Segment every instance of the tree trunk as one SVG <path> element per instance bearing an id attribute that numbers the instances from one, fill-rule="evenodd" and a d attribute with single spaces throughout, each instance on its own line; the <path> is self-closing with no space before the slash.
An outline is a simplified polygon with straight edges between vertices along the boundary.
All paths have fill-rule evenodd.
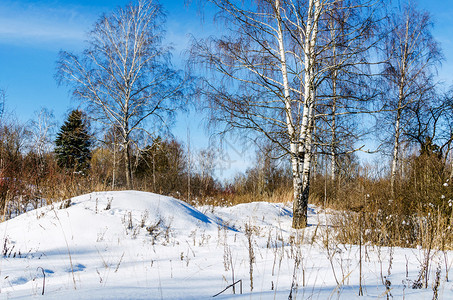
<path id="1" fill-rule="evenodd" d="M 453 159 L 452 154 L 449 149 L 445 155 L 446 159 L 445 157 L 446 160 L 449 152 L 450 154 L 450 172 L 449 181 L 448 183 L 450 186 L 453 185 Z M 453 223 L 453 218 L 452 221 Z M 450 146 L 449 147 L 450 149 Z"/>
<path id="2" fill-rule="evenodd" d="M 337 134 L 336 122 L 337 86 L 338 70 L 334 69 L 331 75 L 332 85 L 332 109 L 331 132 L 331 143 L 330 147 L 331 155 L 331 182 L 335 189 L 336 174 L 337 172 L 336 168 L 337 158 L 336 150 L 337 146 L 337 139 L 336 132 Z M 331 40 L 334 41 L 332 48 L 332 65 L 336 67 L 338 63 L 337 58 L 336 38 L 337 40 L 336 31 L 336 23 L 333 18 L 330 22 L 330 32 Z"/>
<path id="3" fill-rule="evenodd" d="M 409 17 L 406 18 L 405 35 L 401 56 L 400 71 L 400 78 L 398 84 L 398 100 L 397 113 L 395 123 L 395 137 L 394 142 L 392 162 L 391 175 L 391 188 L 392 198 L 396 197 L 395 196 L 395 185 L 397 174 L 398 159 L 400 142 L 401 126 L 401 119 L 403 111 L 405 105 L 404 101 L 405 96 L 406 76 L 406 70 L 408 62 L 408 47 L 410 47 L 408 39 L 409 39 Z"/>
<path id="4" fill-rule="evenodd" d="M 300 158 L 293 158 L 293 185 L 294 193 L 293 210 L 293 214 L 292 227 L 296 229 L 305 228 L 307 225 L 307 215 L 308 201 L 308 197 L 303 196 L 305 195 L 302 182 L 302 174 L 299 170 L 299 162 Z M 297 172 L 294 171 L 294 168 L 296 168 Z"/>
<path id="5" fill-rule="evenodd" d="M 127 190 L 128 189 L 133 189 L 132 170 L 131 166 L 130 151 L 130 144 L 127 140 L 124 145 L 125 167 L 126 183 Z"/>
<path id="6" fill-rule="evenodd" d="M 113 145 L 113 162 L 112 179 L 112 189 L 116 188 L 115 187 L 116 175 L 116 144 L 116 140 L 115 138 Z"/>
<path id="7" fill-rule="evenodd" d="M 398 110 L 395 125 L 395 136 L 393 148 L 392 162 L 391 173 L 391 189 L 392 197 L 394 197 L 395 189 L 395 184 L 397 173 L 398 157 L 400 140 L 399 142 L 400 132 L 400 110 Z"/>
<path id="8" fill-rule="evenodd" d="M 310 181 L 310 172 L 312 165 L 312 136 L 314 125 L 313 114 L 315 91 L 314 81 L 315 67 L 315 53 L 314 49 L 317 37 L 318 23 L 321 7 L 320 0 L 310 0 L 307 19 L 307 24 L 304 31 L 304 58 L 305 62 L 304 73 L 304 102 L 303 115 L 301 125 L 300 139 L 298 168 L 301 173 L 301 179 L 297 191 L 295 189 L 293 215 L 293 228 L 303 228 L 307 226 L 307 212 L 309 195 Z"/>
<path id="9" fill-rule="evenodd" d="M 304 216 L 299 216 L 298 227 L 296 227 L 293 220 L 293 228 L 302 228 L 307 226 L 307 213 L 309 197 L 310 183 L 310 179 L 312 164 L 313 157 L 312 150 L 312 144 L 313 142 L 312 137 L 314 125 L 313 106 L 313 102 L 311 99 L 308 109 L 308 115 L 309 121 L 305 138 L 304 144 L 304 150 L 301 154 L 303 155 L 302 171 L 301 186 L 299 199 L 300 210 L 304 210 Z M 314 92 L 310 92 L 311 95 L 310 98 L 314 99 Z"/>
<path id="10" fill-rule="evenodd" d="M 300 184 L 294 194 L 293 228 L 303 228 L 307 226 L 307 216 L 308 200 L 310 192 L 310 172 L 313 158 L 312 153 L 312 136 L 314 125 L 314 119 L 315 87 L 314 83 L 315 69 L 315 53 L 314 49 L 316 42 L 318 31 L 318 22 L 321 11 L 321 4 L 319 0 L 310 0 L 308 9 L 307 24 L 304 31 L 304 58 L 305 62 L 304 81 L 304 105 L 300 135 L 299 156 L 300 158 L 298 162 L 301 175 Z"/>
<path id="11" fill-rule="evenodd" d="M 405 60 L 403 60 L 402 77 L 400 81 L 399 94 L 398 104 L 394 130 L 395 130 L 395 136 L 393 148 L 392 164 L 391 171 L 391 187 L 392 199 L 395 195 L 395 183 L 397 175 L 398 159 L 399 153 L 401 126 L 401 121 L 403 106 L 404 85 L 405 83 Z"/>
<path id="12" fill-rule="evenodd" d="M 331 133 L 332 137 L 331 146 L 331 181 L 333 185 L 335 185 L 337 169 L 336 170 L 337 162 L 336 145 L 337 141 L 336 130 L 337 130 L 336 125 L 336 91 L 337 71 L 334 71 L 334 73 L 332 79 L 332 91 L 333 97 L 332 102 L 333 100 L 332 107 L 332 114 Z"/>
<path id="13" fill-rule="evenodd" d="M 280 2 L 277 0 L 275 3 L 275 9 L 278 28 L 278 41 L 283 85 L 285 100 L 285 109 L 287 129 L 291 140 L 290 143 L 291 158 L 293 181 L 293 190 L 294 194 L 293 205 L 293 228 L 302 228 L 306 227 L 307 221 L 307 202 L 304 202 L 302 189 L 301 162 L 302 156 L 300 155 L 296 133 L 292 117 L 292 110 L 288 76 L 286 58 L 286 54 L 284 45 L 284 41 L 282 21 L 280 13 Z"/>

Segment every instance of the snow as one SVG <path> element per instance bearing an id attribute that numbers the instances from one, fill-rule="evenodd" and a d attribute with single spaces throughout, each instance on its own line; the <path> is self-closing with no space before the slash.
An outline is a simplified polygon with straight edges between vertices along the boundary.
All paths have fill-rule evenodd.
<path id="1" fill-rule="evenodd" d="M 453 299 L 453 283 L 445 281 L 446 269 L 450 270 L 453 253 L 433 252 L 431 260 L 429 287 L 425 289 L 412 289 L 413 283 L 417 280 L 425 253 L 423 249 L 386 248 L 369 245 L 362 247 L 362 280 L 364 297 L 358 296 L 360 278 L 358 246 L 336 244 L 330 237 L 331 227 L 328 221 L 330 213 L 313 206 L 309 207 L 309 227 L 298 231 L 291 228 L 291 208 L 290 204 L 258 202 L 227 207 L 200 206 L 194 207 L 174 198 L 137 191 L 92 193 L 31 211 L 0 224 L 2 257 L 0 261 L 0 299 L 209 299 L 229 285 L 235 280 L 242 280 L 243 295 L 239 295 L 239 283 L 234 296 L 229 288 L 215 299 L 287 299 L 292 288 L 292 299 L 385 299 L 388 292 L 396 299 L 433 299 L 433 287 L 437 266 L 441 267 L 439 299 Z M 253 253 L 253 291 L 250 279 L 250 252 Z M 384 283 L 385 279 L 392 284 L 387 291 Z"/>

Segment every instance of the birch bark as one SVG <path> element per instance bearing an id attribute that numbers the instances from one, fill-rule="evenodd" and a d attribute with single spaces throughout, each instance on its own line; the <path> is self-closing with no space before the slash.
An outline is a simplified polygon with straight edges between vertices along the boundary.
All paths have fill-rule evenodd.
<path id="1" fill-rule="evenodd" d="M 307 226 L 307 213 L 310 183 L 310 172 L 312 164 L 312 147 L 313 139 L 312 135 L 314 128 L 314 107 L 316 94 L 316 90 L 314 82 L 315 78 L 315 47 L 317 39 L 319 18 L 321 11 L 321 4 L 319 0 L 310 0 L 308 10 L 305 30 L 303 31 L 304 37 L 304 99 L 303 112 L 301 124 L 299 150 L 299 154 L 301 158 L 299 161 L 299 171 L 301 171 L 301 179 L 297 187 L 297 196 L 295 190 L 295 198 L 293 208 L 293 228 L 302 228 Z"/>

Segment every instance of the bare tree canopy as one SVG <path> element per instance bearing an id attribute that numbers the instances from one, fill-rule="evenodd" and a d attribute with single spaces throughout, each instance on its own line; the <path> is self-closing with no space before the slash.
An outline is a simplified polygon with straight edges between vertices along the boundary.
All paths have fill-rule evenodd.
<path id="1" fill-rule="evenodd" d="M 410 124 L 416 116 L 415 111 L 428 104 L 433 95 L 435 85 L 433 79 L 442 56 L 438 44 L 431 34 L 432 23 L 428 13 L 420 10 L 412 3 L 407 3 L 400 12 L 396 12 L 389 16 L 388 21 L 389 32 L 384 40 L 383 51 L 384 58 L 387 62 L 383 71 L 383 76 L 388 84 L 384 85 L 386 90 L 384 102 L 390 112 L 385 115 L 391 122 L 393 137 L 393 150 L 391 170 L 391 188 L 394 190 L 397 173 L 398 160 L 401 144 Z"/>
<path id="2" fill-rule="evenodd" d="M 291 158 L 294 194 L 293 216 L 293 227 L 300 228 L 307 226 L 307 210 L 308 204 L 310 171 L 312 167 L 314 147 L 321 141 L 315 137 L 318 122 L 326 121 L 326 110 L 322 110 L 332 98 L 332 91 L 319 89 L 333 72 L 342 71 L 352 77 L 351 73 L 359 73 L 366 63 L 364 60 L 357 60 L 361 53 L 369 50 L 373 45 L 372 37 L 375 26 L 373 12 L 377 1 L 355 0 L 346 1 L 332 0 L 309 0 L 305 1 L 289 0 L 265 0 L 248 3 L 230 0 L 211 0 L 220 10 L 218 19 L 224 21 L 228 32 L 227 36 L 194 41 L 191 54 L 194 62 L 203 64 L 208 70 L 202 92 L 208 101 L 214 123 L 225 124 L 225 130 L 239 129 L 246 134 L 252 132 L 278 146 L 280 150 Z M 352 101 L 360 100 L 362 96 L 352 91 L 344 95 L 337 95 Z M 351 107 L 357 107 L 350 102 L 337 110 L 334 114 L 342 114 L 349 113 Z M 334 22 L 341 29 L 336 33 L 331 29 Z M 342 80 L 349 80 L 344 75 Z"/>
<path id="3" fill-rule="evenodd" d="M 139 0 L 100 18 L 88 35 L 88 48 L 79 55 L 63 51 L 59 53 L 57 80 L 61 83 L 69 84 L 73 89 L 73 95 L 82 101 L 88 112 L 97 120 L 110 127 L 116 127 L 120 129 L 125 160 L 125 168 L 127 185 L 130 189 L 132 185 L 130 150 L 134 132 L 145 129 L 144 122 L 151 119 L 153 126 L 164 126 L 168 120 L 179 106 L 182 93 L 182 81 L 178 72 L 171 68 L 170 55 L 170 48 L 163 45 L 165 15 L 159 3 L 155 0 Z"/>

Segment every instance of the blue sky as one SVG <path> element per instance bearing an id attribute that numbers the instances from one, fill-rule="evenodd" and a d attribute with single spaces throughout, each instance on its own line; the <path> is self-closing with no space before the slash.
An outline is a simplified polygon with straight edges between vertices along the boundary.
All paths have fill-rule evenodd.
<path id="1" fill-rule="evenodd" d="M 449 86 L 453 84 L 453 1 L 449 0 L 419 0 L 418 3 L 419 7 L 429 12 L 434 23 L 433 35 L 440 44 L 444 54 L 445 59 L 439 72 L 439 75 L 442 81 L 449 85 Z"/>
<path id="2" fill-rule="evenodd" d="M 70 99 L 67 87 L 58 87 L 54 78 L 56 61 L 59 50 L 78 52 L 84 48 L 85 33 L 98 18 L 100 14 L 109 12 L 116 7 L 126 4 L 128 0 L 39 0 L 35 1 L 25 0 L 1 0 L 0 5 L 0 88 L 5 89 L 7 94 L 7 109 L 23 122 L 33 118 L 34 114 L 43 107 L 53 110 L 57 122 L 61 124 L 69 110 L 78 105 Z M 193 3 L 187 7 L 184 0 L 166 0 L 161 2 L 168 13 L 167 24 L 167 41 L 174 45 L 174 60 L 177 65 L 182 61 L 182 53 L 189 39 L 188 34 L 203 36 L 217 33 L 220 29 L 210 23 L 211 16 L 206 15 L 204 24 L 200 20 L 197 8 Z M 433 34 L 441 44 L 446 59 L 440 72 L 440 77 L 449 85 L 453 83 L 452 77 L 453 71 L 453 1 L 437 0 L 420 0 L 418 6 L 429 11 L 435 24 Z M 184 143 L 187 137 L 187 127 L 190 127 L 191 145 L 195 150 L 207 146 L 209 137 L 203 129 L 199 117 L 189 116 L 179 116 L 179 121 L 173 132 Z M 250 156 L 232 141 L 228 153 L 233 170 L 244 169 L 245 161 L 250 161 Z M 233 171 L 226 171 L 227 176 Z M 396 6 L 400 0 L 395 0 Z M 229 167 L 228 162 L 223 167 Z"/>
<path id="3" fill-rule="evenodd" d="M 52 110 L 59 126 L 61 125 L 69 111 L 78 105 L 77 101 L 72 101 L 67 87 L 58 87 L 54 78 L 57 55 L 60 50 L 78 52 L 84 49 L 85 34 L 102 13 L 107 13 L 119 6 L 124 6 L 128 0 L 104 0 L 100 1 L 78 0 L 0 0 L 0 88 L 5 89 L 7 94 L 6 109 L 21 122 L 28 122 L 42 107 Z M 206 36 L 217 32 L 218 28 L 206 22 L 201 22 L 198 7 L 193 3 L 187 6 L 184 0 L 160 1 L 167 12 L 167 41 L 173 45 L 173 61 L 177 67 L 182 68 L 183 52 L 188 45 L 189 35 Z M 190 128 L 190 145 L 193 152 L 209 146 L 209 137 L 198 115 L 179 115 L 177 123 L 172 131 L 178 140 L 187 145 L 188 128 Z M 236 170 L 244 170 L 250 160 L 249 154 L 236 145 L 234 140 L 230 140 L 227 144 L 228 151 L 220 158 L 223 162 L 217 173 L 219 177 L 231 177 Z"/>
<path id="4" fill-rule="evenodd" d="M 34 112 L 43 106 L 53 109 L 57 119 L 62 118 L 70 107 L 77 104 L 70 101 L 67 89 L 62 87 L 58 88 L 54 79 L 56 58 L 60 49 L 77 52 L 84 48 L 85 33 L 98 18 L 101 13 L 110 11 L 119 5 L 125 5 L 123 0 L 84 1 L 61 0 L 21 1 L 1 0 L 0 7 L 0 87 L 6 89 L 8 97 L 7 107 L 16 113 L 19 119 L 24 120 L 32 117 Z M 167 38 L 175 45 L 175 60 L 180 61 L 180 54 L 188 39 L 186 35 L 192 30 L 200 30 L 196 18 L 196 10 L 194 6 L 187 8 L 184 4 L 184 0 L 163 1 L 169 13 L 168 31 Z M 169 20 L 179 20 L 173 23 Z"/>

